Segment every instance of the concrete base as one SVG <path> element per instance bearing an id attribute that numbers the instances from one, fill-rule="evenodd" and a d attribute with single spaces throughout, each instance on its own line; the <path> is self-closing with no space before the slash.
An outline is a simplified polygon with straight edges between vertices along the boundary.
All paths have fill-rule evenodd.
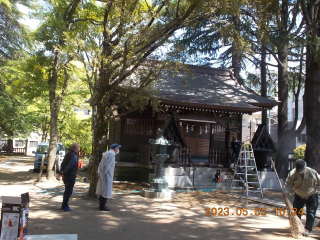
<path id="1" fill-rule="evenodd" d="M 188 187 L 192 186 L 192 182 L 190 180 L 188 176 L 172 176 L 164 175 L 163 177 L 168 184 L 168 187 Z M 151 173 L 149 175 L 149 183 L 151 183 L 155 177 L 155 174 Z"/>
<path id="2" fill-rule="evenodd" d="M 171 166 L 164 168 L 164 176 L 180 176 L 184 175 L 184 169 L 181 167 L 176 167 Z"/>
<path id="3" fill-rule="evenodd" d="M 142 197 L 150 198 L 165 199 L 173 199 L 175 196 L 175 191 L 169 190 L 170 191 L 160 192 L 156 192 L 149 190 L 142 190 Z"/>

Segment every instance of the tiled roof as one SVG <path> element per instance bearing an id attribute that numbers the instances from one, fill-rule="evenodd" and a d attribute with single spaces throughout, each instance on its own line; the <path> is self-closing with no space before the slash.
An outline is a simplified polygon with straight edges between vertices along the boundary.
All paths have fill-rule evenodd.
<path id="1" fill-rule="evenodd" d="M 173 104 L 188 107 L 199 107 L 199 108 L 228 110 L 250 112 L 254 112 L 259 111 L 263 108 L 267 108 L 275 106 L 279 104 L 277 101 L 263 97 L 250 93 L 238 84 L 231 69 L 217 69 L 205 67 L 193 66 L 189 65 L 188 67 L 189 71 L 180 71 L 173 74 L 170 72 L 164 72 L 162 76 L 162 80 L 158 83 L 157 88 L 159 91 L 159 97 L 162 103 L 169 104 Z"/>

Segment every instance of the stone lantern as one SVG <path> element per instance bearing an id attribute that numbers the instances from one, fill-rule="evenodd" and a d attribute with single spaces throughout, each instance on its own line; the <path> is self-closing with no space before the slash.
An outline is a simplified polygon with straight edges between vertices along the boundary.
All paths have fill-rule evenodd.
<path id="1" fill-rule="evenodd" d="M 156 174 L 155 178 L 152 180 L 151 184 L 151 188 L 148 190 L 144 190 L 142 191 L 142 195 L 143 197 L 154 198 L 162 198 L 169 199 L 174 198 L 175 192 L 171 190 L 168 189 L 168 184 L 164 178 L 163 179 L 164 167 L 164 162 L 169 158 L 169 154 L 167 152 L 167 147 L 171 145 L 172 143 L 173 142 L 169 141 L 162 136 L 158 137 L 160 138 L 154 139 L 150 139 L 149 142 L 150 144 L 154 145 L 155 149 L 154 157 L 156 164 L 155 172 Z"/>
<path id="2" fill-rule="evenodd" d="M 270 134 L 269 133 L 267 129 L 267 125 L 265 124 L 260 124 L 252 140 L 252 145 L 256 163 L 258 171 L 271 171 L 271 163 L 269 159 L 276 150 L 276 148 Z"/>

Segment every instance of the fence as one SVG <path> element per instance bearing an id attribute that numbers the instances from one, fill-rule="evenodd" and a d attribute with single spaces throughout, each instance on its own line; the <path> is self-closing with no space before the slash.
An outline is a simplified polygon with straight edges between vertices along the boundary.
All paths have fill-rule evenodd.
<path id="1" fill-rule="evenodd" d="M 212 165 L 221 165 L 226 166 L 230 165 L 231 161 L 231 154 L 230 150 L 220 149 L 214 149 L 210 148 L 209 157 L 209 164 Z"/>
<path id="2" fill-rule="evenodd" d="M 7 150 L 1 150 L 0 148 L 0 153 L 5 153 L 19 155 L 25 155 L 25 148 L 13 148 L 13 152 L 12 153 L 5 151 Z"/>
<path id="3" fill-rule="evenodd" d="M 139 163 L 142 164 L 150 165 L 153 163 L 155 163 L 153 156 L 154 156 L 154 152 L 155 150 L 153 145 L 139 145 L 138 150 L 138 155 Z M 190 147 L 181 147 L 179 150 L 177 159 L 177 163 L 184 164 L 189 164 L 189 160 L 191 155 L 191 152 Z"/>

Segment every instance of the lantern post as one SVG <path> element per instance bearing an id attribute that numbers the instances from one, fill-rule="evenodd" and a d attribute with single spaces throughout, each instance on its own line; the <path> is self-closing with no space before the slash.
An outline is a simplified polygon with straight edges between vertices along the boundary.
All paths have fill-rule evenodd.
<path id="1" fill-rule="evenodd" d="M 152 198 L 158 198 L 169 199 L 174 198 L 176 192 L 168 189 L 168 184 L 164 178 L 163 176 L 164 174 L 164 162 L 169 158 L 169 154 L 167 152 L 167 147 L 171 145 L 173 141 L 169 141 L 162 136 L 158 137 L 160 138 L 154 139 L 150 139 L 149 142 L 150 144 L 154 145 L 155 151 L 154 155 L 153 157 L 156 163 L 156 166 L 155 171 L 156 175 L 154 179 L 152 180 L 151 184 L 151 188 L 148 190 L 144 190 L 142 191 L 142 195 L 143 197 Z"/>

